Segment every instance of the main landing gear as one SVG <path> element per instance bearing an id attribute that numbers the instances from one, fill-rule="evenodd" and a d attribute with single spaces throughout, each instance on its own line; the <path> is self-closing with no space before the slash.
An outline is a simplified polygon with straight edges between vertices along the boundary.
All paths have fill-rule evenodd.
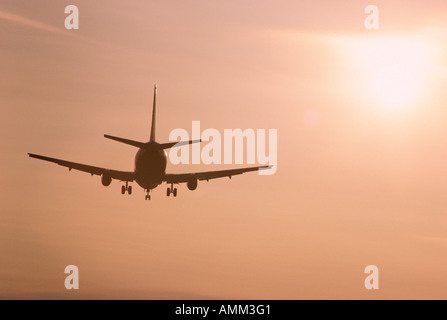
<path id="1" fill-rule="evenodd" d="M 150 194 L 150 189 L 147 189 L 146 192 L 145 200 L 150 200 L 151 199 Z"/>
<path id="2" fill-rule="evenodd" d="M 169 188 L 168 186 L 167 190 L 167 194 L 168 198 L 172 193 L 175 198 L 177 195 L 177 188 L 174 188 L 172 183 L 171 182 L 171 187 Z"/>
<path id="3" fill-rule="evenodd" d="M 132 193 L 132 186 L 128 186 L 128 182 L 126 180 L 126 184 L 124 187 L 124 184 L 121 188 L 121 193 L 124 194 L 126 193 L 126 190 L 130 196 Z"/>

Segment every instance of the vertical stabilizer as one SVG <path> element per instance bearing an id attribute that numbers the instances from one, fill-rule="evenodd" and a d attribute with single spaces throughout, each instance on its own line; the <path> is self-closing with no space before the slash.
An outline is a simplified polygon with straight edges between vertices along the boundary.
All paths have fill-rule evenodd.
<path id="1" fill-rule="evenodd" d="M 156 98 L 157 90 L 157 86 L 155 83 L 154 88 L 153 107 L 152 116 L 152 120 L 150 138 L 150 142 L 155 142 L 155 131 L 156 125 L 155 127 L 156 119 Z"/>

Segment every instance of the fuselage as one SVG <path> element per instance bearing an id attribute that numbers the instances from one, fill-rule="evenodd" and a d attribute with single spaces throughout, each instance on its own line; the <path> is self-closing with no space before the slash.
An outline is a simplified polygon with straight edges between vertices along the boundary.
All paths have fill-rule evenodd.
<path id="1" fill-rule="evenodd" d="M 156 147 L 158 144 L 154 142 L 150 142 L 154 146 L 153 148 L 139 149 L 135 157 L 135 179 L 138 184 L 143 188 L 149 190 L 154 188 L 161 184 L 166 171 L 167 161 L 167 156 L 164 150 Z"/>

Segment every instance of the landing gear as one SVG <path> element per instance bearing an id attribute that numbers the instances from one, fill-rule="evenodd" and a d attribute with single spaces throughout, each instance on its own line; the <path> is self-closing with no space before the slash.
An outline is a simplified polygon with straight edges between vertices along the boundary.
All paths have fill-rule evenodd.
<path id="1" fill-rule="evenodd" d="M 124 194 L 126 193 L 126 190 L 130 196 L 132 193 L 132 186 L 129 186 L 127 181 L 126 180 L 126 184 L 124 187 L 124 184 L 121 188 L 121 193 Z"/>
<path id="2" fill-rule="evenodd" d="M 148 189 L 147 188 L 146 193 L 147 193 L 145 197 L 145 200 L 150 200 L 151 199 L 150 194 L 150 190 Z"/>
<path id="3" fill-rule="evenodd" d="M 177 195 L 177 188 L 174 188 L 172 183 L 170 188 L 169 186 L 167 189 L 167 196 L 169 197 L 171 194 L 172 193 L 175 198 Z"/>

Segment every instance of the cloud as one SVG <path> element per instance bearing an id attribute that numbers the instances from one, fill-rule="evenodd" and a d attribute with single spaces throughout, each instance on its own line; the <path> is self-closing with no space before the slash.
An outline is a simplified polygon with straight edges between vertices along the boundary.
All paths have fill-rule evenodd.
<path id="1" fill-rule="evenodd" d="M 78 38 L 82 38 L 70 31 L 64 29 L 60 29 L 36 20 L 31 19 L 15 14 L 7 12 L 0 10 L 0 19 L 6 20 L 15 23 L 35 29 L 59 35 L 73 37 Z"/>
<path id="2" fill-rule="evenodd" d="M 420 237 L 418 238 L 424 241 L 424 242 L 428 242 L 434 244 L 442 245 L 443 246 L 447 246 L 447 237 Z"/>

